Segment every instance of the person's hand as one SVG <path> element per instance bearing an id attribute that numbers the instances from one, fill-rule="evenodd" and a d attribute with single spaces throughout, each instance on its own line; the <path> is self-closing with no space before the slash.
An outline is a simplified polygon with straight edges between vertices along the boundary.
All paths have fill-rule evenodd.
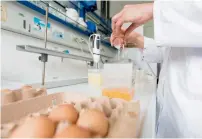
<path id="1" fill-rule="evenodd" d="M 112 30 L 116 37 L 116 35 L 122 33 L 120 32 L 123 24 L 126 23 L 133 23 L 126 29 L 125 34 L 126 36 L 130 34 L 134 29 L 150 20 L 153 18 L 153 3 L 148 3 L 144 4 L 128 5 L 124 6 L 123 10 L 117 14 L 112 18 Z"/>
<path id="2" fill-rule="evenodd" d="M 127 36 L 123 35 L 125 34 L 125 30 L 123 28 L 118 35 L 112 33 L 110 39 L 111 44 L 115 46 L 121 46 L 129 44 L 134 46 L 138 48 L 144 48 L 144 37 L 140 34 L 136 32 L 133 32 L 131 33 Z"/>
<path id="3" fill-rule="evenodd" d="M 121 30 L 120 29 L 119 34 L 114 33 L 114 31 L 111 35 L 110 40 L 112 46 L 123 46 L 121 45 L 125 44 L 124 39 L 125 34 L 125 30 Z"/>

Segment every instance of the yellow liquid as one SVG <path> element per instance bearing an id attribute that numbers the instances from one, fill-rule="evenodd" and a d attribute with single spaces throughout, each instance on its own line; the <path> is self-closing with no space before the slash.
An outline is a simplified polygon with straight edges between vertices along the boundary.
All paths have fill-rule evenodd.
<path id="1" fill-rule="evenodd" d="M 97 73 L 88 73 L 88 84 L 99 87 L 101 87 L 102 83 L 102 78 L 101 74 Z"/>
<path id="2" fill-rule="evenodd" d="M 126 88 L 106 88 L 102 90 L 102 95 L 105 96 L 109 97 L 110 98 L 119 98 L 129 101 L 133 99 L 134 94 L 134 90 Z"/>

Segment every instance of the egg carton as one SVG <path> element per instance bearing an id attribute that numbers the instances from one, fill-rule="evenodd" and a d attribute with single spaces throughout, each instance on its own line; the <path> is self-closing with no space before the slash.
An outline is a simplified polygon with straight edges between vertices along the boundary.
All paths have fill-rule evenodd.
<path id="1" fill-rule="evenodd" d="M 140 124 L 139 119 L 140 107 L 139 102 L 128 102 L 122 99 L 114 98 L 110 99 L 107 97 L 102 96 L 104 97 L 92 98 L 88 98 L 84 100 L 78 101 L 64 101 L 58 105 L 54 105 L 50 107 L 41 110 L 37 112 L 28 114 L 27 116 L 22 118 L 19 120 L 11 122 L 5 124 L 1 124 L 1 137 L 4 138 L 9 137 L 14 130 L 20 125 L 24 123 L 28 118 L 40 116 L 48 116 L 52 110 L 62 104 L 72 104 L 79 114 L 82 114 L 85 110 L 90 109 L 95 109 L 100 111 L 104 113 L 108 120 L 109 125 L 108 132 L 106 136 L 108 138 L 117 138 L 124 137 L 122 138 L 130 137 L 130 138 L 134 137 L 138 137 L 139 127 Z M 66 121 L 62 121 L 57 124 L 56 133 L 60 132 L 60 131 L 71 124 Z M 101 137 L 96 135 L 94 137 L 95 138 Z"/>
<path id="2" fill-rule="evenodd" d="M 47 93 L 46 89 L 44 88 L 33 88 L 32 86 L 26 85 L 24 86 L 19 89 L 14 90 L 6 89 L 1 90 L 1 99 L 2 105 L 5 105 L 13 103 L 20 101 L 25 100 L 39 96 L 44 95 L 48 94 Z"/>

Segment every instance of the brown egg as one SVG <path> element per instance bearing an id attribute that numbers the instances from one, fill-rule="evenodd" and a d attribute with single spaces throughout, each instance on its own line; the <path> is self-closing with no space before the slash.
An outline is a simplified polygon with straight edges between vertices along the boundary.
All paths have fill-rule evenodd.
<path id="1" fill-rule="evenodd" d="M 61 105 L 60 105 L 52 110 L 49 115 L 49 118 L 55 122 L 64 121 L 66 120 L 67 121 L 71 123 L 76 123 L 77 120 L 79 115 L 77 111 L 76 110 L 73 105 L 69 104 L 63 104 Z"/>
<path id="2" fill-rule="evenodd" d="M 44 116 L 38 116 L 40 117 L 35 117 L 29 118 L 21 125 L 11 134 L 10 138 L 48 138 L 53 137 L 53 136 L 55 132 L 55 125 L 51 120 Z"/>
<path id="3" fill-rule="evenodd" d="M 102 136 L 97 134 L 95 134 L 91 136 L 93 137 L 91 138 L 102 138 Z"/>
<path id="4" fill-rule="evenodd" d="M 103 137 L 107 134 L 108 130 L 108 120 L 104 113 L 98 110 L 94 109 L 88 109 L 81 113 L 79 118 L 77 122 L 77 125 L 81 127 L 89 130 L 95 134 L 101 135 Z"/>
<path id="5" fill-rule="evenodd" d="M 62 131 L 55 135 L 55 138 L 89 138 L 91 137 L 91 133 L 87 130 L 82 128 L 75 125 L 72 125 L 66 128 Z"/>

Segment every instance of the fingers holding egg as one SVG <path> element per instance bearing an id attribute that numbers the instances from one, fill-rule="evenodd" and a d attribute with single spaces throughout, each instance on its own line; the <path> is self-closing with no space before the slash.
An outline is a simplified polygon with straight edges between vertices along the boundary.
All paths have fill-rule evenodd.
<path id="1" fill-rule="evenodd" d="M 115 47 L 116 46 L 121 46 L 125 43 L 124 42 L 123 38 L 115 38 L 113 43 Z"/>

